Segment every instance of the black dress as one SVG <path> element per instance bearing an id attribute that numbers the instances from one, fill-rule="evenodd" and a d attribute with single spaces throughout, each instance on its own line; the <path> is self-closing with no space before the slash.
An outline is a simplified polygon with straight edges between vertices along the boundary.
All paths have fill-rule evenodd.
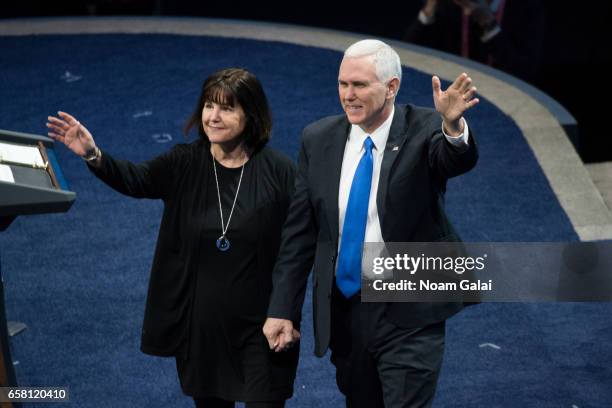
<path id="1" fill-rule="evenodd" d="M 280 242 L 280 233 L 293 188 L 294 166 L 286 157 L 266 148 L 254 154 L 245 165 L 238 197 L 227 233 L 231 246 L 227 252 L 218 251 L 215 243 L 221 232 L 218 197 L 208 142 L 199 141 L 188 145 L 178 145 L 168 153 L 148 162 L 138 165 L 114 159 L 104 151 L 100 168 L 91 168 L 95 175 L 120 192 L 137 197 L 163 198 L 165 205 L 151 276 L 144 323 L 141 349 L 148 354 L 175 356 L 182 389 L 186 394 L 199 398 L 212 396 L 228 400 L 249 401 L 271 401 L 291 398 L 298 357 L 298 348 L 282 354 L 270 352 L 262 331 L 271 290 L 271 273 Z M 235 195 L 241 170 L 226 168 L 216 163 L 224 218 L 226 225 Z"/>

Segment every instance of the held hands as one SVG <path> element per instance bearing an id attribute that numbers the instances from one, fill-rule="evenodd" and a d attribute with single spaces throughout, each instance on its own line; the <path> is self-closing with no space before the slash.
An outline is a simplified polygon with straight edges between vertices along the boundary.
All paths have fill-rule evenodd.
<path id="1" fill-rule="evenodd" d="M 276 352 L 284 351 L 296 344 L 300 339 L 300 333 L 293 328 L 293 324 L 291 320 L 274 318 L 267 318 L 263 328 L 263 332 L 268 341 L 270 349 Z"/>
<path id="2" fill-rule="evenodd" d="M 72 151 L 80 157 L 84 157 L 92 153 L 96 147 L 95 142 L 90 132 L 75 118 L 69 114 L 61 111 L 57 113 L 59 117 L 48 116 L 48 121 L 46 125 L 49 129 L 48 135 L 53 139 L 62 142 Z"/>
<path id="3" fill-rule="evenodd" d="M 463 131 L 464 126 L 461 120 L 464 112 L 477 104 L 480 100 L 474 97 L 477 89 L 472 84 L 472 79 L 465 73 L 461 73 L 446 91 L 442 91 L 440 79 L 436 76 L 432 77 L 433 98 L 436 111 L 442 116 L 444 129 L 450 136 L 459 136 Z"/>

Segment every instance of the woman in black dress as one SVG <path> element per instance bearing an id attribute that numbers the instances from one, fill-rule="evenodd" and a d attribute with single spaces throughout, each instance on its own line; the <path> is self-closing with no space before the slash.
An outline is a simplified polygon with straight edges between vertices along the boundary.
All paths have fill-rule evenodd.
<path id="1" fill-rule="evenodd" d="M 89 131 L 72 116 L 63 112 L 48 119 L 49 134 L 85 160 L 93 174 L 117 191 L 133 197 L 163 199 L 164 209 L 150 279 L 140 349 L 147 354 L 175 357 L 183 392 L 193 397 L 197 407 L 234 407 L 234 401 L 246 401 L 246 407 L 282 407 L 292 394 L 298 356 L 298 346 L 283 353 L 271 352 L 262 331 L 272 286 L 271 273 L 279 247 L 281 230 L 294 186 L 295 166 L 288 158 L 266 147 L 271 128 L 271 117 L 266 97 L 257 78 L 245 69 L 230 68 L 217 72 L 205 80 L 196 109 L 186 126 L 186 132 L 197 126 L 201 138 L 193 143 L 176 145 L 168 152 L 147 162 L 138 164 L 116 159 L 98 147 Z"/>

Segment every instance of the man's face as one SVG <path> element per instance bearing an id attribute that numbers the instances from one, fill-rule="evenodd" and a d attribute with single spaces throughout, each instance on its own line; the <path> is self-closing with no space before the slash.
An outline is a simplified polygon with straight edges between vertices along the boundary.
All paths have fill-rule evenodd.
<path id="1" fill-rule="evenodd" d="M 338 85 L 340 101 L 350 123 L 360 126 L 365 131 L 370 133 L 380 126 L 387 118 L 392 109 L 393 95 L 390 91 L 389 86 L 381 82 L 377 77 L 374 63 L 367 57 L 345 57 L 340 66 L 338 81 Z"/>

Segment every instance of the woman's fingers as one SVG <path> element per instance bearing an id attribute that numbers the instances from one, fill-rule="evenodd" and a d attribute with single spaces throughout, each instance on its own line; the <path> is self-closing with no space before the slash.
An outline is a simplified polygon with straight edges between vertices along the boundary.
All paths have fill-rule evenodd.
<path id="1" fill-rule="evenodd" d="M 57 125 L 53 123 L 49 122 L 45 125 L 54 133 L 60 135 L 64 135 L 65 133 L 65 128 Z"/>
<path id="2" fill-rule="evenodd" d="M 65 121 L 57 118 L 53 116 L 48 116 L 47 121 L 48 119 L 48 122 L 60 127 L 64 128 L 68 128 L 69 126 Z"/>
<path id="3" fill-rule="evenodd" d="M 77 119 L 71 115 L 67 113 L 62 111 L 58 111 L 58 115 L 63 119 L 71 126 L 78 125 L 79 123 Z"/>
<path id="4" fill-rule="evenodd" d="M 77 124 L 79 123 L 70 115 L 63 112 L 57 112 L 62 117 L 60 118 L 53 116 L 48 116 L 46 125 L 49 130 L 48 132 L 48 136 L 55 140 L 59 141 L 65 144 L 67 143 L 66 135 L 71 129 L 75 125 L 71 125 L 70 122 Z"/>

